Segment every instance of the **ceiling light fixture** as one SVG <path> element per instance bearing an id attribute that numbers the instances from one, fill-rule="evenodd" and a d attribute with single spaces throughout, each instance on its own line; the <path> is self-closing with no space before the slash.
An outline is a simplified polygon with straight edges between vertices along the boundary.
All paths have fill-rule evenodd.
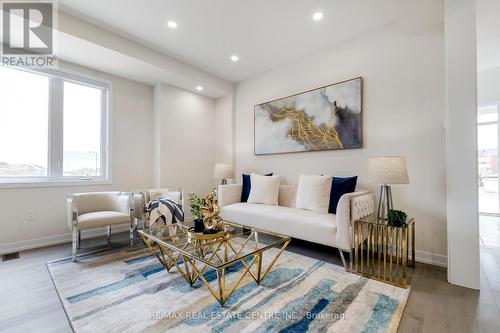
<path id="1" fill-rule="evenodd" d="M 236 55 L 231 55 L 230 60 L 233 62 L 237 62 L 239 59 L 240 58 Z"/>
<path id="2" fill-rule="evenodd" d="M 313 19 L 316 21 L 320 21 L 323 17 L 323 13 L 318 11 L 319 12 L 315 12 L 313 15 Z"/>
<path id="3" fill-rule="evenodd" d="M 168 21 L 167 24 L 168 27 L 172 29 L 176 29 L 178 25 L 177 24 L 175 21 Z"/>
<path id="4" fill-rule="evenodd" d="M 198 91 L 203 91 L 204 88 L 201 86 L 197 86 L 196 89 Z"/>

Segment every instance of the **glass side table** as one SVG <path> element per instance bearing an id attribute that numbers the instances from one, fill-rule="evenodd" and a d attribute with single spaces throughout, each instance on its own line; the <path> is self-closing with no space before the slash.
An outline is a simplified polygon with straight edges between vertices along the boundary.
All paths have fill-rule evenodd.
<path id="1" fill-rule="evenodd" d="M 354 273 L 394 285 L 405 288 L 407 287 L 407 267 L 415 267 L 415 222 L 414 218 L 409 218 L 405 227 L 392 227 L 387 225 L 387 221 L 379 219 L 374 215 L 370 215 L 354 222 L 353 230 L 354 250 Z M 411 260 L 408 259 L 411 252 Z"/>

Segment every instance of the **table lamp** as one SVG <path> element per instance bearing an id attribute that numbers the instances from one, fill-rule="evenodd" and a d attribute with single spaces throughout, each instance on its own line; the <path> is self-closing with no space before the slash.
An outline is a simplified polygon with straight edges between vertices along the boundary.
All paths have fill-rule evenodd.
<path id="1" fill-rule="evenodd" d="M 231 164 L 225 163 L 216 163 L 215 166 L 214 171 L 213 178 L 220 179 L 222 179 L 221 185 L 226 185 L 227 183 L 227 178 L 231 178 L 233 173 L 232 166 Z"/>
<path id="2" fill-rule="evenodd" d="M 393 204 L 391 188 L 390 184 L 409 184 L 409 182 L 405 159 L 403 156 L 387 156 L 383 157 L 375 157 L 369 159 L 368 167 L 369 179 L 371 183 L 381 184 L 380 195 L 377 216 L 379 219 L 386 218 L 389 210 L 393 208 Z"/>

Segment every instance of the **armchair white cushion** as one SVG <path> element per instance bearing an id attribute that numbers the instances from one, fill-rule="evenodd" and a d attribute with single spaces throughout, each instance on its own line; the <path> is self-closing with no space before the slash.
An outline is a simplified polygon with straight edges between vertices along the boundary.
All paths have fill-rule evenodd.
<path id="1" fill-rule="evenodd" d="M 108 227 L 108 242 L 109 240 L 112 225 L 123 224 L 128 224 L 130 227 L 130 241 L 132 245 L 133 239 L 134 224 L 133 217 L 133 211 L 130 200 L 130 193 L 122 192 L 93 192 L 89 193 L 84 193 L 70 194 L 67 199 L 68 225 L 73 233 L 73 260 L 76 260 L 76 249 L 79 248 L 81 230 L 103 227 Z"/>
<path id="2" fill-rule="evenodd" d="M 98 212 L 92 212 L 83 214 L 78 216 L 77 219 L 78 228 L 81 230 L 95 228 L 117 224 L 130 223 L 130 215 L 121 212 L 113 211 L 100 211 Z"/>

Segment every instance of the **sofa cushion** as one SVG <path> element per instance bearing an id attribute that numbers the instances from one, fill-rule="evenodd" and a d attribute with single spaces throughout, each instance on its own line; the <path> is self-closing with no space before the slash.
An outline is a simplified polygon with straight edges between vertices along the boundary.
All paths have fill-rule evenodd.
<path id="1" fill-rule="evenodd" d="M 296 198 L 297 186 L 295 185 L 280 185 L 279 195 L 278 200 L 278 205 L 281 206 L 287 207 L 296 208 Z"/>
<path id="2" fill-rule="evenodd" d="M 251 189 L 251 182 L 250 175 L 246 174 L 242 174 L 242 187 L 241 198 L 241 202 L 247 202 Z M 274 174 L 272 173 L 268 173 L 264 175 L 267 176 L 271 176 Z"/>
<path id="3" fill-rule="evenodd" d="M 301 209 L 305 209 L 320 213 L 328 213 L 330 197 L 330 193 L 332 184 L 332 176 L 318 175 L 300 175 L 297 191 L 296 208 Z"/>
<path id="4" fill-rule="evenodd" d="M 341 197 L 345 194 L 354 192 L 356 187 L 357 180 L 357 176 L 352 177 L 348 177 L 344 178 L 337 177 L 333 177 L 331 190 L 330 195 L 330 199 L 328 212 L 336 215 L 337 207 L 338 203 Z"/>
<path id="5" fill-rule="evenodd" d="M 117 224 L 128 223 L 132 222 L 130 216 L 124 213 L 115 211 L 100 211 L 98 212 L 93 212 L 82 214 L 77 217 L 78 227 L 80 229 L 85 229 L 94 228 L 112 225 Z"/>
<path id="6" fill-rule="evenodd" d="M 325 214 L 293 208 L 279 206 L 245 203 L 235 203 L 222 208 L 221 216 L 225 220 L 246 226 L 283 234 L 296 238 L 305 240 L 330 246 L 336 246 L 336 215 L 332 214 Z"/>
<path id="7" fill-rule="evenodd" d="M 251 175 L 251 180 L 252 186 L 249 197 L 247 202 L 250 203 L 266 204 L 271 205 L 278 205 L 278 201 L 280 185 L 281 180 L 280 176 L 264 176 L 253 173 Z"/>

